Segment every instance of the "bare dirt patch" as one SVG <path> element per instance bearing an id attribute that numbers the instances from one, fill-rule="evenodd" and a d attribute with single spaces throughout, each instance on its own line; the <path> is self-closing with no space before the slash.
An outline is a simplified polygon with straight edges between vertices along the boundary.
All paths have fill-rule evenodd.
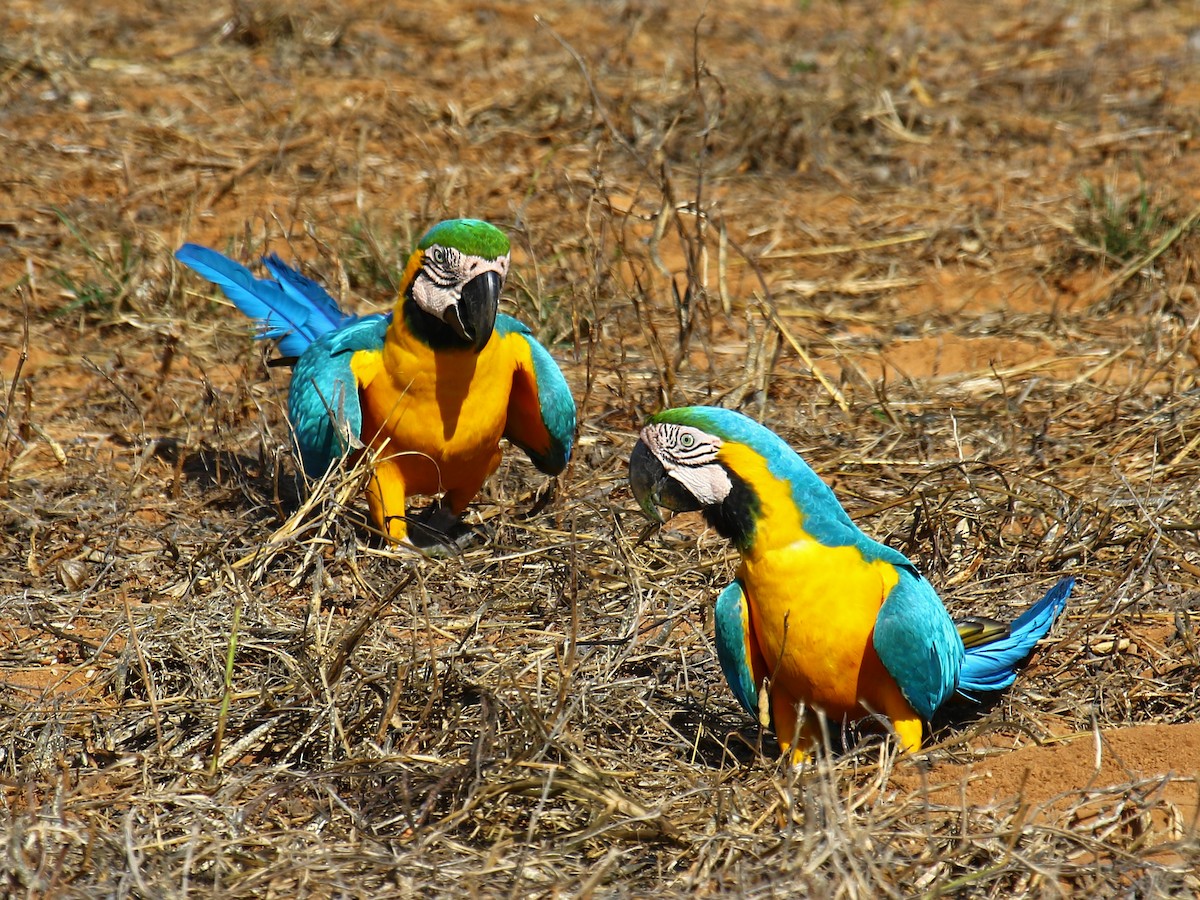
<path id="1" fill-rule="evenodd" d="M 1004 802 L 1032 807 L 1034 817 L 1052 817 L 1079 805 L 1080 795 L 1104 795 L 1115 807 L 1115 800 L 1138 800 L 1138 794 L 1161 793 L 1163 800 L 1174 807 L 1173 828 L 1195 835 L 1200 797 L 1200 723 L 1174 725 L 1138 725 L 1070 735 L 1065 742 L 1040 746 L 1028 745 L 989 753 L 979 760 L 962 764 L 938 763 L 920 777 L 905 772 L 894 780 L 906 790 L 923 790 L 942 802 L 955 803 L 961 796 L 970 807 L 982 807 Z"/>

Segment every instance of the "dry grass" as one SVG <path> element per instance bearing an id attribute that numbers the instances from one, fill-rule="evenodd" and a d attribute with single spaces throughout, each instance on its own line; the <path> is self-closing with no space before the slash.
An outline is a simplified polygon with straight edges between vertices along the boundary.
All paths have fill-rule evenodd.
<path id="1" fill-rule="evenodd" d="M 1196 775 L 1173 728 L 1197 720 L 1200 479 L 1200 300 L 1196 292 L 1196 52 L 1173 5 L 1103 4 L 827 4 L 696 12 L 667 4 L 469 8 L 443 4 L 283 3 L 268 13 L 189 2 L 155 8 L 114 0 L 75 10 L 16 0 L 0 12 L 0 143 L 9 166 L 0 186 L 0 774 L 0 879 L 12 896 L 696 895 L 935 896 L 1189 896 L 1197 890 Z M 624 484 L 625 459 L 646 413 L 686 401 L 740 406 L 779 430 L 834 486 L 863 527 L 918 559 L 955 611 L 1012 616 L 1065 570 L 1080 580 L 1069 615 L 1011 693 L 938 722 L 924 761 L 901 760 L 872 734 L 846 734 L 844 751 L 792 772 L 736 706 L 714 660 L 708 609 L 735 565 L 727 546 L 689 520 L 648 535 Z M 366 534 L 356 472 L 339 473 L 311 495 L 297 480 L 280 399 L 284 388 L 234 313 L 171 263 L 170 252 L 188 238 L 249 258 L 272 246 L 356 304 L 387 303 L 398 257 L 430 221 L 465 212 L 497 221 L 518 247 L 508 298 L 563 363 L 581 408 L 580 444 L 552 502 L 539 509 L 543 479 L 513 454 L 474 507 L 495 540 L 454 560 L 420 560 L 382 548 Z M 1027 744 L 1084 748 L 1083 764 L 1024 801 L 982 795 L 959 763 L 995 764 Z M 1080 190 L 1083 182 L 1153 198 L 1156 216 L 1126 257 L 1086 249 L 1106 213 Z M 1099 781 L 1091 747 L 1110 760 L 1120 746 L 1121 777 Z M 1145 756 L 1116 739 L 1136 725 Z"/>

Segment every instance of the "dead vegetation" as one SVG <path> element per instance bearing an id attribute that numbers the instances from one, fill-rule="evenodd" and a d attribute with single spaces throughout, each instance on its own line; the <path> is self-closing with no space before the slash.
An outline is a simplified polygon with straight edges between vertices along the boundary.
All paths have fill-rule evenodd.
<path id="1" fill-rule="evenodd" d="M 1189 896 L 1197 892 L 1197 779 L 1198 649 L 1200 420 L 1196 210 L 1197 50 L 1183 12 L 1168 4 L 808 4 L 702 12 L 670 5 L 277 4 L 268 15 L 247 5 L 102 3 L 76 8 L 13 0 L 0 13 L 0 297 L 0 751 L 3 890 L 17 897 L 446 895 Z M 730 549 L 689 520 L 647 536 L 623 480 L 638 423 L 663 403 L 738 405 L 777 428 L 837 490 L 863 527 L 918 559 L 954 611 L 1012 616 L 1065 570 L 1080 580 L 1069 614 L 1010 693 L 937 722 L 927 758 L 905 761 L 870 733 L 845 735 L 846 751 L 793 773 L 735 705 L 712 654 L 709 604 L 734 569 Z M 298 483 L 281 402 L 284 386 L 237 316 L 170 261 L 181 240 L 202 241 L 247 260 L 275 248 L 359 309 L 388 302 L 398 258 L 429 221 L 469 212 L 506 227 L 518 249 L 507 297 L 562 362 L 580 405 L 580 444 L 552 503 L 539 508 L 540 477 L 513 455 L 474 508 L 495 539 L 452 561 L 415 560 L 369 540 L 353 471 L 311 493 Z M 1044 771 L 1019 761 L 1029 748 L 1062 751 Z"/>

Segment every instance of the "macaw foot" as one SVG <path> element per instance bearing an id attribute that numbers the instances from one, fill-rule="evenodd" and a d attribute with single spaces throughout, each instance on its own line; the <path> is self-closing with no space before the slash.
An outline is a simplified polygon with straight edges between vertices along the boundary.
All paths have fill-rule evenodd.
<path id="1" fill-rule="evenodd" d="M 788 757 L 792 768 L 797 769 L 803 768 L 814 760 L 814 752 L 812 747 L 792 746 L 789 751 L 785 751 L 784 755 Z"/>
<path id="2" fill-rule="evenodd" d="M 438 503 L 433 503 L 424 510 L 408 520 L 408 539 L 413 546 L 429 556 L 440 558 L 450 557 L 486 542 L 488 537 L 486 532 L 464 522 L 450 510 Z"/>

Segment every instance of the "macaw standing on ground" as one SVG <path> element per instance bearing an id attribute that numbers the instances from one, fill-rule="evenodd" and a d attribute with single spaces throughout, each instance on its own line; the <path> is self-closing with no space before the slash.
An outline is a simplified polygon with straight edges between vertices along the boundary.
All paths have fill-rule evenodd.
<path id="1" fill-rule="evenodd" d="M 501 436 L 522 448 L 540 470 L 552 476 L 561 473 L 569 460 L 576 423 L 576 407 L 561 370 L 525 325 L 496 311 L 509 266 L 510 244 L 504 233 L 483 220 L 457 219 L 439 223 L 424 234 L 408 260 L 392 312 L 359 316 L 344 313 L 326 291 L 270 253 L 262 261 L 274 279 L 256 279 L 245 267 L 205 247 L 187 243 L 176 252 L 176 258 L 218 286 L 235 305 L 258 325 L 258 338 L 278 338 L 280 353 L 294 365 L 287 408 L 304 470 L 312 478 L 320 477 L 342 456 L 370 450 L 375 462 L 366 493 L 374 525 L 394 541 L 410 543 L 405 503 L 411 495 L 443 495 L 423 524 L 437 535 L 462 527 L 460 517 L 501 459 Z"/>
<path id="2" fill-rule="evenodd" d="M 820 722 L 808 715 L 797 733 L 798 704 L 818 709 L 834 722 L 853 721 L 874 713 L 888 718 L 904 751 L 920 750 L 923 724 L 954 691 L 999 691 L 1014 682 L 1016 669 L 1064 608 L 1074 580 L 1065 577 L 1011 625 L 976 617 L 955 626 L 936 592 L 904 555 L 869 538 L 854 525 L 827 484 L 777 435 L 738 412 L 709 407 L 670 409 L 649 419 L 630 457 L 630 487 L 646 515 L 660 522 L 658 505 L 676 511 L 702 510 L 708 522 L 739 549 L 742 561 L 735 580 L 718 596 L 715 614 L 715 640 L 722 669 L 741 705 L 765 726 L 771 723 L 785 753 L 799 734 L 798 757 L 820 740 Z"/>

